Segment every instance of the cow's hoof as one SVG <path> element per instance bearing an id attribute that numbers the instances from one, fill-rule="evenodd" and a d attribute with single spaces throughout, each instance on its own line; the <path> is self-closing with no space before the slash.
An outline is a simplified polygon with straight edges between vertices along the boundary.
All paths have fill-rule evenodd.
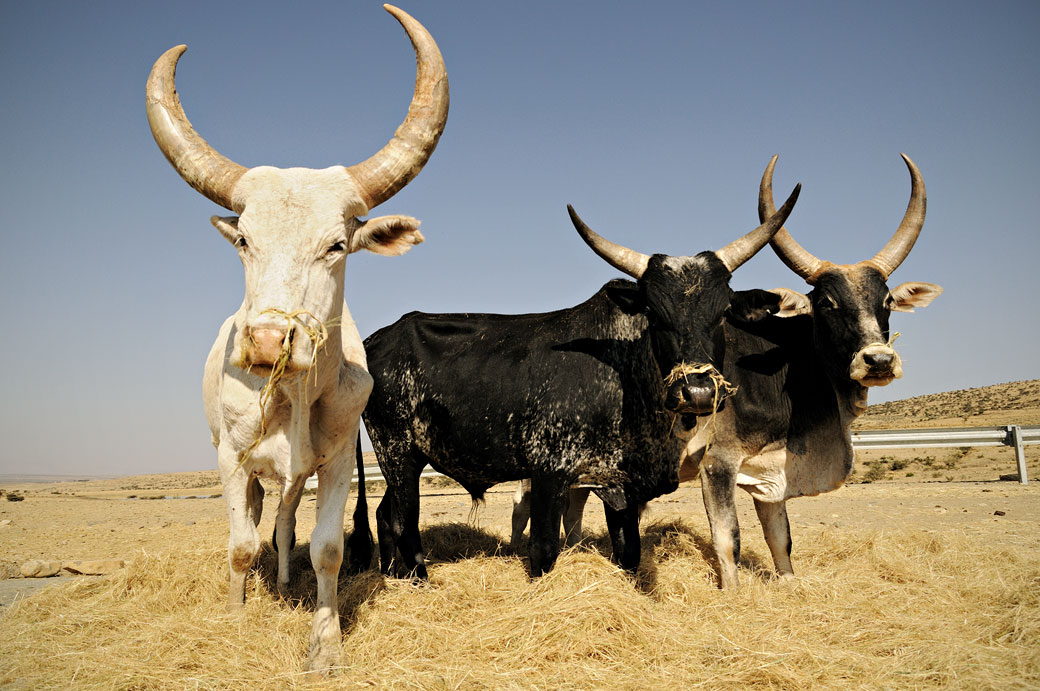
<path id="1" fill-rule="evenodd" d="M 320 646 L 311 650 L 305 669 L 310 676 L 328 677 L 334 669 L 340 665 L 340 652 L 337 646 Z"/>
<path id="2" fill-rule="evenodd" d="M 278 581 L 277 586 L 277 592 L 280 598 L 285 599 L 289 597 L 289 583 L 287 582 L 283 583 Z"/>
<path id="3" fill-rule="evenodd" d="M 226 605 L 226 612 L 230 615 L 241 615 L 244 611 L 245 607 L 244 602 L 228 602 Z"/>

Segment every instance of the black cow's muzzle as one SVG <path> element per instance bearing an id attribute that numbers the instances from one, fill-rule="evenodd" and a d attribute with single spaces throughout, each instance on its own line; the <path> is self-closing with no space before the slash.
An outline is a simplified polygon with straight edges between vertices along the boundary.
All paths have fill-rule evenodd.
<path id="1" fill-rule="evenodd" d="M 669 383 L 666 391 L 665 408 L 671 412 L 684 415 L 706 415 L 722 409 L 725 395 L 720 385 L 724 383 L 721 377 L 713 367 L 704 371 L 669 376 Z"/>

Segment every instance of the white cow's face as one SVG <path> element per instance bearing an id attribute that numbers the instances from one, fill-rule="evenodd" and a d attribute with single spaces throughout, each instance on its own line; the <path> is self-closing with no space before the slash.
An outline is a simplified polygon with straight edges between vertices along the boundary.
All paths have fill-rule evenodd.
<path id="1" fill-rule="evenodd" d="M 247 171 L 234 187 L 233 200 L 242 213 L 239 217 L 213 217 L 212 222 L 237 249 L 245 271 L 245 297 L 236 319 L 236 330 L 231 361 L 235 365 L 260 371 L 276 364 L 288 345 L 287 370 L 309 370 L 314 353 L 314 338 L 323 327 L 331 332 L 342 315 L 345 260 L 348 253 L 362 249 L 390 255 L 401 254 L 423 240 L 416 218 L 391 216 L 358 221 L 368 211 L 351 176 L 343 166 L 320 170 L 259 167 Z"/>

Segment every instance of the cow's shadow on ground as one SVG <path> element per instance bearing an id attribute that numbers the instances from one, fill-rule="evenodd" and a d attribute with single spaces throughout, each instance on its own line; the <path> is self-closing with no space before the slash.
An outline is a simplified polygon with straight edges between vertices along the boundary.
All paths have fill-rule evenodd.
<path id="1" fill-rule="evenodd" d="M 663 521 L 656 521 L 646 526 L 643 534 L 641 572 L 646 568 L 647 576 L 656 576 L 656 567 L 661 560 L 682 551 L 688 551 L 690 542 L 711 569 L 716 585 L 721 585 L 719 560 L 708 531 L 701 532 L 678 519 Z M 762 559 L 756 552 L 745 547 L 742 551 L 738 564 L 742 568 L 750 572 L 753 577 L 768 580 L 772 578 L 772 571 L 768 562 Z M 609 548 L 609 539 L 605 543 Z"/>
<path id="2" fill-rule="evenodd" d="M 431 565 L 448 562 L 455 562 L 478 557 L 514 556 L 508 544 L 496 535 L 485 530 L 462 523 L 445 523 L 424 528 L 421 532 L 422 545 L 428 556 L 427 563 Z M 359 609 L 366 602 L 374 598 L 386 588 L 386 581 L 379 570 L 378 549 L 373 545 L 373 554 L 367 569 L 361 573 L 353 573 L 348 565 L 352 563 L 348 538 L 350 533 L 344 533 L 344 557 L 338 580 L 338 602 L 342 628 L 345 634 L 353 627 Z M 284 598 L 290 604 L 312 612 L 316 609 L 317 581 L 311 562 L 309 542 L 295 544 L 290 555 L 291 579 Z M 266 592 L 277 594 L 278 553 L 270 541 L 264 541 L 254 566 L 254 570 Z"/>
<path id="3" fill-rule="evenodd" d="M 716 585 L 720 584 L 720 565 L 709 533 L 699 531 L 678 519 L 664 521 L 655 521 L 641 527 L 641 554 L 640 565 L 634 577 L 635 585 L 644 592 L 651 593 L 658 585 L 658 566 L 662 560 L 681 552 L 688 552 L 690 543 L 711 568 Z M 774 575 L 769 561 L 758 555 L 755 551 L 744 548 L 738 565 L 756 578 L 769 581 Z M 583 549 L 598 553 L 608 560 L 612 560 L 612 548 L 609 535 L 605 530 L 597 533 L 585 533 L 581 541 L 574 549 Z M 521 556 L 526 556 L 527 543 L 526 538 L 520 546 Z"/>
<path id="4" fill-rule="evenodd" d="M 497 535 L 479 527 L 463 523 L 452 522 L 428 526 L 421 530 L 421 539 L 429 564 L 461 561 L 478 557 L 515 556 L 509 544 Z M 527 556 L 525 551 L 524 553 L 516 556 Z"/>
<path id="5" fill-rule="evenodd" d="M 338 580 L 338 598 L 341 627 L 346 634 L 351 629 L 361 606 L 378 595 L 386 587 L 380 571 L 370 568 L 360 574 L 352 572 L 349 567 L 351 554 L 347 541 L 350 533 L 344 533 L 344 557 Z M 290 562 L 291 579 L 284 598 L 291 605 L 312 612 L 316 609 L 317 581 L 310 558 L 310 543 L 296 543 L 291 551 Z M 264 588 L 277 597 L 278 553 L 270 541 L 264 541 L 254 566 L 254 570 Z"/>
<path id="6" fill-rule="evenodd" d="M 670 555 L 689 553 L 691 545 L 710 566 L 718 584 L 719 564 L 709 533 L 699 531 L 680 520 L 654 521 L 641 529 L 641 564 L 633 579 L 634 585 L 645 593 L 654 592 L 658 582 L 658 565 Z M 420 534 L 430 564 L 457 562 L 480 557 L 520 558 L 527 568 L 527 539 L 522 540 L 517 553 L 499 536 L 486 530 L 463 523 L 446 523 L 425 527 Z M 343 565 L 338 578 L 339 610 L 343 632 L 348 632 L 353 625 L 359 608 L 386 588 L 386 582 L 378 567 L 378 550 L 374 550 L 368 569 L 360 574 L 351 573 L 349 548 L 345 543 Z M 309 554 L 309 543 L 299 543 L 293 548 L 290 558 L 292 577 L 284 599 L 311 612 L 315 609 L 317 585 Z M 254 568 L 264 588 L 271 593 L 277 593 L 277 553 L 270 542 L 264 542 Z M 753 577 L 768 581 L 773 576 L 772 563 L 746 547 L 738 564 Z M 580 544 L 573 548 L 598 553 L 608 560 L 613 557 L 609 534 L 602 532 L 584 535 Z"/>

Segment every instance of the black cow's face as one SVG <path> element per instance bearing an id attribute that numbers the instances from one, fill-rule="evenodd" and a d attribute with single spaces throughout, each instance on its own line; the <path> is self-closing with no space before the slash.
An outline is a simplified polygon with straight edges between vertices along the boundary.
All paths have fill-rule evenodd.
<path id="1" fill-rule="evenodd" d="M 854 265 L 842 266 L 831 265 L 815 279 L 813 289 L 806 297 L 791 291 L 779 291 L 783 296 L 780 316 L 810 312 L 813 316 L 815 347 L 829 373 L 837 379 L 847 378 L 866 387 L 886 385 L 904 374 L 900 357 L 893 347 L 889 326 L 889 318 L 892 311 L 913 311 L 914 307 L 928 305 L 941 291 L 940 287 L 926 283 L 905 283 L 890 291 L 882 273 L 868 262 L 862 262 Z"/>
<path id="2" fill-rule="evenodd" d="M 693 257 L 653 255 L 639 283 L 645 298 L 654 353 L 665 381 L 665 406 L 669 411 L 681 414 L 710 414 L 725 396 L 719 371 L 724 355 L 724 341 L 721 326 L 734 294 L 729 285 L 731 273 L 713 252 L 703 252 Z"/>
<path id="3" fill-rule="evenodd" d="M 721 323 L 733 296 L 729 283 L 732 272 L 758 252 L 778 231 L 792 210 L 800 192 L 799 184 L 782 207 L 759 226 L 714 252 L 706 251 L 691 257 L 676 257 L 658 254 L 646 255 L 605 239 L 590 229 L 568 204 L 568 210 L 576 230 L 595 253 L 610 264 L 638 281 L 649 319 L 651 342 L 666 388 L 665 408 L 675 413 L 694 415 L 712 413 L 724 397 L 725 380 L 716 368 L 722 361 L 724 345 Z"/>

